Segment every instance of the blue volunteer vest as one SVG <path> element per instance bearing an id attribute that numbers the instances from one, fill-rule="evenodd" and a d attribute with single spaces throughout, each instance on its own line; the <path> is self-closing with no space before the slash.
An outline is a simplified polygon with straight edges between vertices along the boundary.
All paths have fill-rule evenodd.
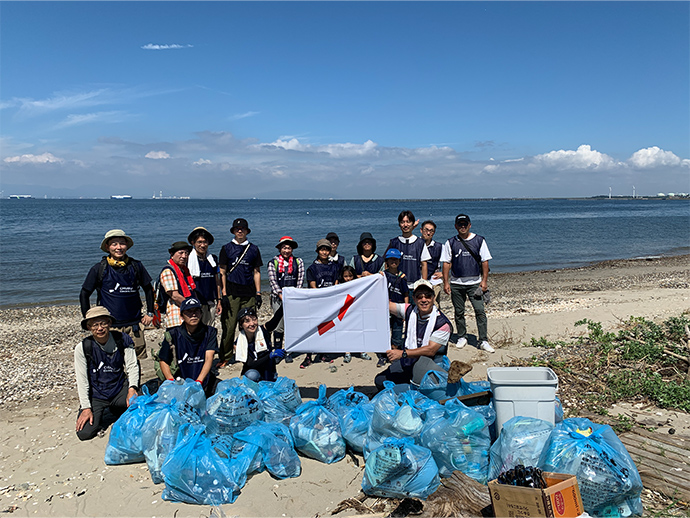
<path id="1" fill-rule="evenodd" d="M 389 248 L 395 248 L 401 251 L 402 257 L 399 268 L 406 276 L 408 284 L 412 284 L 421 278 L 421 257 L 423 249 L 426 245 L 422 239 L 418 238 L 412 243 L 404 243 L 397 237 L 390 240 Z"/>
<path id="2" fill-rule="evenodd" d="M 110 331 L 117 346 L 113 354 L 107 354 L 92 337 L 85 338 L 82 343 L 87 348 L 86 341 L 91 341 L 91 354 L 87 355 L 87 366 L 89 382 L 90 397 L 108 401 L 112 400 L 122 389 L 127 380 L 124 368 L 124 358 L 125 340 L 129 339 L 130 346 L 132 342 L 128 335 L 115 331 Z"/>
<path id="3" fill-rule="evenodd" d="M 227 269 L 227 282 L 240 285 L 254 285 L 254 279 L 253 275 L 257 259 L 259 258 L 259 250 L 257 246 L 251 243 L 247 245 L 239 245 L 231 241 L 224 246 L 226 255 L 228 260 Z M 233 269 L 235 265 L 244 251 L 246 246 L 250 247 L 249 248 L 239 264 Z"/>
<path id="4" fill-rule="evenodd" d="M 273 258 L 276 275 L 277 284 L 282 288 L 287 287 L 296 287 L 298 281 L 299 265 L 303 264 L 301 259 L 293 257 L 293 267 L 292 272 L 288 272 L 287 260 L 285 263 L 285 268 L 283 272 L 279 272 L 278 259 L 277 257 Z"/>
<path id="5" fill-rule="evenodd" d="M 139 286 L 136 272 L 131 262 L 126 267 L 116 269 L 107 264 L 103 276 L 102 283 L 98 292 L 99 298 L 98 304 L 106 307 L 115 320 L 115 326 L 118 327 L 140 322 L 142 304 L 138 290 Z"/>
<path id="6" fill-rule="evenodd" d="M 338 262 L 329 262 L 325 265 L 317 260 L 309 266 L 308 270 L 311 274 L 312 280 L 316 280 L 316 287 L 321 288 L 335 285 L 335 284 L 339 277 L 340 269 Z"/>
<path id="7" fill-rule="evenodd" d="M 217 293 L 216 274 L 218 270 L 217 267 L 214 267 L 206 260 L 199 259 L 200 274 L 199 277 L 193 277 L 196 285 L 195 293 L 203 304 L 215 301 L 217 298 Z M 217 265 L 218 263 L 218 258 L 213 256 Z"/>
<path id="8" fill-rule="evenodd" d="M 428 324 L 428 320 L 422 320 L 418 314 L 417 321 L 417 348 L 423 347 L 423 338 Z M 439 329 L 444 325 L 447 324 L 452 327 L 450 322 L 446 316 L 439 311 L 432 333 Z M 410 305 L 405 312 L 406 329 L 409 323 L 409 319 L 413 311 L 415 310 L 415 306 Z"/>
<path id="9" fill-rule="evenodd" d="M 197 343 L 193 341 L 184 327 L 184 325 L 178 326 L 168 329 L 174 344 L 176 357 L 182 378 L 196 380 L 202 371 L 205 360 L 206 351 L 209 345 L 217 341 L 217 329 L 213 326 L 204 326 L 204 324 L 198 324 L 207 328 L 202 340 Z M 208 375 L 203 382 L 204 388 L 210 379 Z"/>
<path id="10" fill-rule="evenodd" d="M 407 283 L 404 277 L 395 275 L 386 270 L 385 275 L 387 280 L 389 296 L 389 301 L 397 303 L 403 303 L 405 302 L 404 298 L 409 292 L 407 288 Z"/>
<path id="11" fill-rule="evenodd" d="M 451 269 L 454 277 L 475 277 L 481 275 L 481 269 L 479 264 L 460 241 L 456 235 L 449 240 L 452 256 L 451 265 Z M 483 237 L 475 234 L 475 237 L 469 241 L 465 240 L 465 244 L 469 247 L 476 256 L 480 257 L 480 248 L 484 241 Z"/>
<path id="12" fill-rule="evenodd" d="M 427 262 L 427 280 L 431 279 L 432 275 L 438 268 L 442 251 L 442 245 L 438 242 L 434 242 L 434 244 L 430 246 L 427 246 L 427 250 L 428 250 L 431 256 L 431 260 Z"/>
<path id="13" fill-rule="evenodd" d="M 355 255 L 353 261 L 355 270 L 358 276 L 361 276 L 363 272 L 375 273 L 379 272 L 384 261 L 383 257 L 374 254 L 374 258 L 368 262 L 364 262 L 361 257 L 361 255 Z"/>

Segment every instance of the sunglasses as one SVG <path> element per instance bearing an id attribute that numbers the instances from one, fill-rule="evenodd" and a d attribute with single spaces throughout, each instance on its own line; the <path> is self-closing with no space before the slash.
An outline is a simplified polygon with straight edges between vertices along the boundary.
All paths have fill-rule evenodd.
<path id="1" fill-rule="evenodd" d="M 415 294 L 414 297 L 416 299 L 431 299 L 434 297 L 434 293 L 422 292 L 421 293 Z"/>

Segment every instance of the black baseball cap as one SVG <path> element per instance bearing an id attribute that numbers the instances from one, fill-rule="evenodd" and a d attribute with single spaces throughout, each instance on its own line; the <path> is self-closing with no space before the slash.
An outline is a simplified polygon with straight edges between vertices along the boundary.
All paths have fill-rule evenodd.
<path id="1" fill-rule="evenodd" d="M 340 241 L 338 236 L 337 233 L 333 232 L 329 232 L 326 236 L 326 239 L 330 241 L 330 240 L 334 240 L 338 242 L 339 243 Z"/>
<path id="2" fill-rule="evenodd" d="M 464 214 L 460 214 L 456 216 L 455 220 L 455 224 L 456 228 L 458 225 L 462 223 L 471 224 L 470 218 L 468 215 Z"/>

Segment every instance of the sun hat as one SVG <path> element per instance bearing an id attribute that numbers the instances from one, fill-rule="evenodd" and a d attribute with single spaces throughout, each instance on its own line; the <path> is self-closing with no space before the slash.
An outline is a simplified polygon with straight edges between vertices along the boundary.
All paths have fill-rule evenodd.
<path id="1" fill-rule="evenodd" d="M 471 224 L 470 218 L 468 215 L 464 214 L 460 214 L 456 216 L 455 221 L 455 226 L 457 227 L 460 223 L 464 223 Z"/>
<path id="2" fill-rule="evenodd" d="M 372 253 L 375 252 L 376 248 L 376 241 L 373 237 L 371 233 L 367 232 L 363 232 L 360 236 L 358 245 L 357 246 L 357 251 L 359 255 L 362 255 L 363 243 L 364 241 L 368 240 L 372 242 Z"/>
<path id="3" fill-rule="evenodd" d="M 336 240 L 339 244 L 340 240 L 338 236 L 337 233 L 333 232 L 329 232 L 326 236 L 326 239 L 330 241 L 331 239 Z"/>
<path id="4" fill-rule="evenodd" d="M 171 256 L 175 254 L 177 251 L 182 250 L 187 250 L 189 253 L 194 248 L 186 242 L 184 241 L 179 241 L 172 244 L 168 251 Z"/>
<path id="5" fill-rule="evenodd" d="M 126 242 L 128 249 L 133 246 L 133 241 L 131 237 L 127 236 L 123 230 L 119 229 L 113 229 L 108 231 L 105 235 L 100 247 L 103 252 L 109 253 L 109 249 L 108 245 L 111 238 L 120 237 L 124 238 Z"/>
<path id="6" fill-rule="evenodd" d="M 402 252 L 396 248 L 391 248 L 385 252 L 385 257 L 383 258 L 387 259 L 392 258 L 397 259 L 401 259 L 402 257 Z"/>
<path id="7" fill-rule="evenodd" d="M 238 218 L 233 221 L 233 223 L 230 232 L 234 234 L 237 228 L 244 228 L 247 230 L 246 234 L 252 233 L 251 232 L 247 220 L 243 218 Z"/>
<path id="8" fill-rule="evenodd" d="M 288 244 L 289 245 L 294 249 L 298 248 L 298 244 L 297 243 L 292 237 L 288 236 L 284 236 L 282 237 L 281 237 L 277 245 L 276 244 L 276 248 L 280 250 L 284 244 Z"/>
<path id="9" fill-rule="evenodd" d="M 424 290 L 429 291 L 433 294 L 434 293 L 434 289 L 432 284 L 427 280 L 423 279 L 419 279 L 414 283 L 413 288 L 413 296 L 417 291 L 418 290 Z"/>
<path id="10" fill-rule="evenodd" d="M 241 322 L 244 317 L 248 316 L 252 316 L 257 317 L 256 307 L 244 307 L 239 310 L 237 317 L 237 322 Z"/>
<path id="11" fill-rule="evenodd" d="M 199 237 L 203 236 L 207 241 L 209 246 L 213 244 L 214 240 L 213 236 L 206 228 L 202 227 L 195 227 L 189 235 L 187 239 L 190 244 L 193 244 Z"/>
<path id="12" fill-rule="evenodd" d="M 193 297 L 188 297 L 190 298 L 186 298 L 181 304 L 180 307 L 180 311 L 181 313 L 188 310 L 197 308 L 201 308 L 202 306 L 199 300 Z"/>
<path id="13" fill-rule="evenodd" d="M 316 251 L 318 252 L 320 248 L 324 247 L 329 249 L 330 251 L 331 247 L 331 242 L 327 239 L 321 239 L 317 242 Z"/>
<path id="14" fill-rule="evenodd" d="M 96 306 L 89 309 L 86 314 L 84 318 L 81 322 L 81 326 L 84 330 L 88 330 L 87 322 L 92 319 L 100 317 L 108 317 L 111 321 L 111 326 L 114 322 L 114 319 L 107 309 L 102 306 Z"/>

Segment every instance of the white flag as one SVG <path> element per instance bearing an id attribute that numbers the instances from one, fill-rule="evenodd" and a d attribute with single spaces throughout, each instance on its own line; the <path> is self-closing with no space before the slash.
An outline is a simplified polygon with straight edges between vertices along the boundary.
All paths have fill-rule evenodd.
<path id="1" fill-rule="evenodd" d="M 302 289 L 287 287 L 283 289 L 283 299 L 285 330 L 285 349 L 289 352 L 326 353 L 384 352 L 390 348 L 388 291 L 385 277 L 381 275 L 372 275 L 331 287 L 316 289 Z"/>

